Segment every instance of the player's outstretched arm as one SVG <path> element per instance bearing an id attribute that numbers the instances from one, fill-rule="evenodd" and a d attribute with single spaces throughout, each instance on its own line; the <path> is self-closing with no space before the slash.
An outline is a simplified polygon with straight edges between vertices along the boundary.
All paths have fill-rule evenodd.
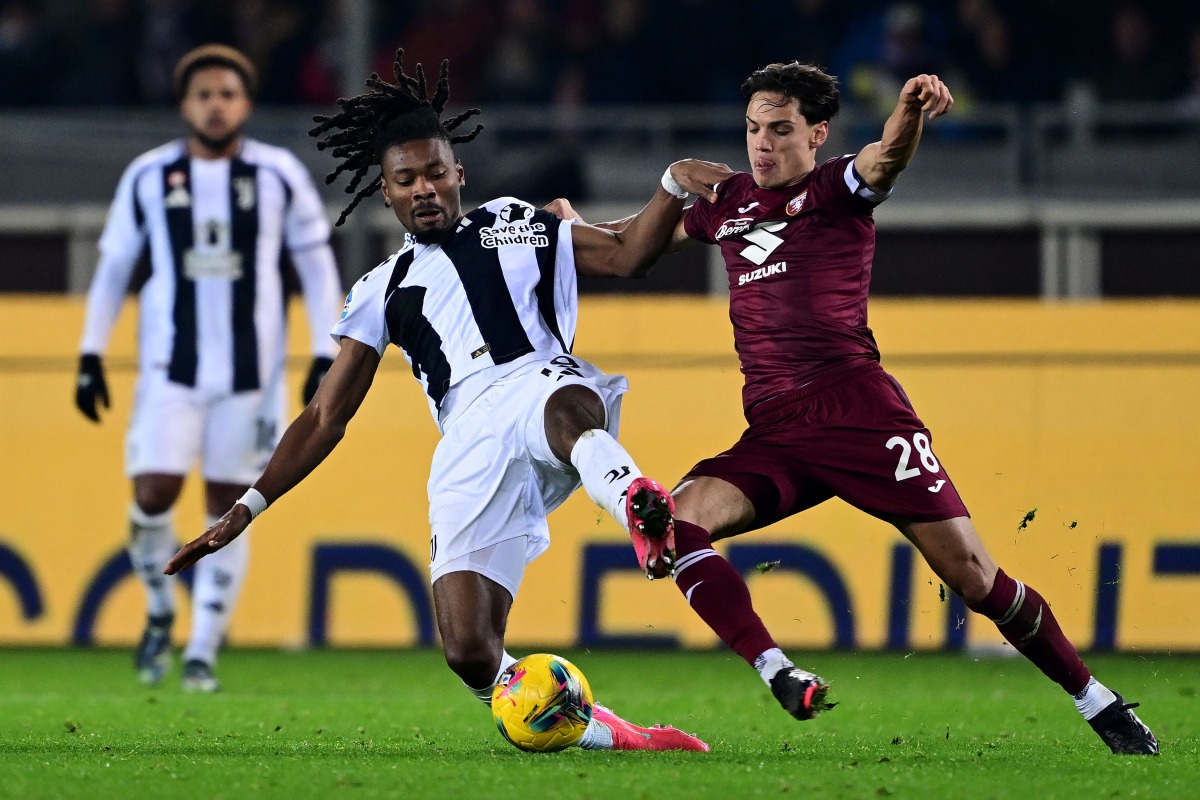
<path id="1" fill-rule="evenodd" d="M 928 112 L 931 120 L 947 112 L 953 107 L 954 101 L 949 89 L 936 75 L 922 74 L 908 80 L 901 91 L 896 108 L 885 123 L 881 140 L 868 145 L 856 157 L 855 168 L 864 181 L 875 189 L 886 191 L 893 186 L 900 172 L 908 165 L 918 145 L 923 125 L 923 114 Z"/>
<path id="2" fill-rule="evenodd" d="M 647 205 L 633 217 L 605 227 L 584 224 L 576 226 L 572 233 L 577 270 L 581 275 L 598 276 L 643 277 L 659 257 L 673 244 L 679 235 L 684 201 L 688 193 L 694 193 L 711 200 L 716 198 L 716 186 L 734 174 L 727 165 L 689 159 L 672 164 L 663 180 L 663 185 Z M 564 200 L 554 212 L 565 218 L 568 212 L 579 218 Z"/>
<path id="3" fill-rule="evenodd" d="M 252 488 L 261 494 L 268 504 L 279 498 L 314 470 L 329 454 L 343 437 L 348 423 L 356 413 L 372 383 L 381 357 L 373 347 L 344 337 L 341 349 L 313 399 L 287 429 L 262 475 Z M 253 518 L 250 508 L 240 501 L 202 535 L 182 547 L 162 571 L 170 576 L 190 566 L 204 556 L 228 544 L 248 527 Z"/>

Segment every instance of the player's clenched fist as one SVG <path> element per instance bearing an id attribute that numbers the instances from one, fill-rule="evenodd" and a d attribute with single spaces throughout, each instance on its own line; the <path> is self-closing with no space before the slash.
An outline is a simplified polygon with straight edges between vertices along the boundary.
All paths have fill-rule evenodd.
<path id="1" fill-rule="evenodd" d="M 922 112 L 929 112 L 931 119 L 940 116 L 953 108 L 954 100 L 947 86 L 935 75 L 922 74 L 908 80 L 901 91 L 900 100 L 911 105 L 920 105 Z"/>
<path id="2" fill-rule="evenodd" d="M 686 159 L 672 164 L 669 169 L 669 174 L 682 189 L 713 202 L 717 200 L 716 186 L 733 176 L 735 172 L 726 164 L 693 159 Z"/>

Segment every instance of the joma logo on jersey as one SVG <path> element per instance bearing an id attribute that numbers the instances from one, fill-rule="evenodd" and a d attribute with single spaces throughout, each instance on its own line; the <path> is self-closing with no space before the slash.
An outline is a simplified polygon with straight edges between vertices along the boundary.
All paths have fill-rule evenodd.
<path id="1" fill-rule="evenodd" d="M 753 223 L 753 219 L 748 217 L 725 220 L 715 234 L 714 239 L 718 240 L 732 236 L 742 234 L 749 230 Z"/>
<path id="2" fill-rule="evenodd" d="M 540 222 L 529 225 L 520 225 L 504 228 L 484 227 L 480 229 L 480 242 L 483 247 L 493 249 L 506 245 L 530 245 L 536 247 L 544 247 L 549 245 L 549 238 L 545 235 L 546 225 Z"/>
<path id="3" fill-rule="evenodd" d="M 757 268 L 749 272 L 739 276 L 738 285 L 741 286 L 750 282 L 770 277 L 787 271 L 787 267 L 786 262 L 780 262 Z"/>

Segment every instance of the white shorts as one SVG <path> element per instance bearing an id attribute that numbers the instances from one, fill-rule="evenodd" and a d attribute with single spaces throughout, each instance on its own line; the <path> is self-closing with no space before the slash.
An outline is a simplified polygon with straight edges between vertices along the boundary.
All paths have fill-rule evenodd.
<path id="1" fill-rule="evenodd" d="M 581 484 L 575 469 L 552 454 L 545 432 L 544 407 L 551 393 L 565 385 L 580 384 L 593 388 L 607 408 L 606 430 L 615 437 L 618 432 L 621 400 L 629 385 L 623 375 L 607 375 L 591 364 L 573 356 L 561 356 L 532 362 L 494 383 L 457 417 L 434 451 L 429 483 L 431 542 L 431 581 L 453 571 L 478 571 L 506 587 L 514 596 L 526 565 L 549 547 L 548 514 L 564 502 Z M 510 573 L 499 576 L 474 568 L 464 556 L 515 538 L 524 541 L 524 559 L 515 570 L 511 559 L 502 559 L 492 572 L 503 566 Z"/>
<path id="2" fill-rule="evenodd" d="M 285 423 L 285 375 L 281 368 L 263 390 L 244 392 L 216 392 L 169 382 L 163 369 L 142 371 L 136 386 L 132 417 L 126 439 L 125 470 L 128 477 L 154 473 L 185 476 L 199 460 L 204 480 L 239 485 L 250 485 L 260 476 L 277 444 Z"/>

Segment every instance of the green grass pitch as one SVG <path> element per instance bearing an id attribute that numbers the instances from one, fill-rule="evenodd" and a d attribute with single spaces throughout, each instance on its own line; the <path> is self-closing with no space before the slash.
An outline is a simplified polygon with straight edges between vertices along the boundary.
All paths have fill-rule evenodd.
<path id="1" fill-rule="evenodd" d="M 1088 660 L 1099 677 L 1134 701 L 1163 744 L 1160 758 L 1113 757 L 1078 716 L 1068 698 L 1022 659 L 976 659 L 960 654 L 805 653 L 803 664 L 830 679 L 837 708 L 809 723 L 795 722 L 778 707 L 754 672 L 727 652 L 564 651 L 588 676 L 597 699 L 641 725 L 662 721 L 699 734 L 713 746 L 710 754 L 567 752 L 547 755 L 521 753 L 500 739 L 486 710 L 469 696 L 435 651 L 232 651 L 219 664 L 224 690 L 213 696 L 185 695 L 178 686 L 178 665 L 156 690 L 138 686 L 125 650 L 8 650 L 0 658 L 0 796 L 16 798 L 241 798 L 380 797 L 465 799 L 534 797 L 620 799 L 793 797 L 812 798 L 1021 798 L 1184 798 L 1200 794 L 1200 658 L 1168 655 L 1094 656 Z"/>

